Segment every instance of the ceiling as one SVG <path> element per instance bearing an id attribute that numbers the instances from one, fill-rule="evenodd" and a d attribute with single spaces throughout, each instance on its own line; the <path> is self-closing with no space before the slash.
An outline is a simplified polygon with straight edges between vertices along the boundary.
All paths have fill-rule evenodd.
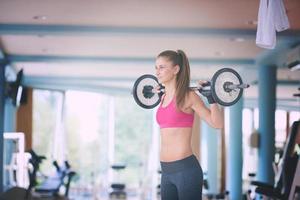
<path id="1" fill-rule="evenodd" d="M 277 34 L 277 46 L 275 50 L 267 50 L 259 48 L 255 44 L 256 29 L 259 0 L 154 0 L 150 1 L 142 0 L 62 0 L 58 1 L 48 0 L 0 0 L 0 50 L 9 62 L 11 67 L 17 71 L 23 68 L 25 76 L 23 83 L 34 88 L 57 89 L 68 89 L 85 90 L 115 94 L 129 94 L 134 82 L 141 74 L 154 73 L 155 56 L 160 52 L 167 49 L 183 49 L 190 58 L 191 66 L 192 80 L 211 78 L 214 72 L 223 67 L 231 67 L 236 69 L 241 75 L 244 81 L 252 84 L 250 88 L 246 90 L 245 97 L 250 99 L 257 98 L 257 67 L 261 61 L 270 62 L 282 57 L 291 47 L 300 42 L 300 0 L 285 0 L 284 2 L 291 26 L 289 30 Z M 278 76 L 277 99 L 292 99 L 292 94 L 297 92 L 297 88 L 300 84 L 300 70 L 292 73 L 281 62 L 278 66 Z"/>

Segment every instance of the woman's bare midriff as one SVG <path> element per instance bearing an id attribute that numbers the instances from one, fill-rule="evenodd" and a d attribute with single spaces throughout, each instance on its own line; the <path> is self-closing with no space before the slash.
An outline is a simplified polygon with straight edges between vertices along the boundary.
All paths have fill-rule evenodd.
<path id="1" fill-rule="evenodd" d="M 187 157 L 191 155 L 192 155 L 191 139 L 192 133 L 192 128 L 187 127 L 189 128 L 166 128 L 160 129 L 161 137 L 161 145 L 160 156 L 160 160 L 164 162 L 169 162 L 179 160 Z"/>

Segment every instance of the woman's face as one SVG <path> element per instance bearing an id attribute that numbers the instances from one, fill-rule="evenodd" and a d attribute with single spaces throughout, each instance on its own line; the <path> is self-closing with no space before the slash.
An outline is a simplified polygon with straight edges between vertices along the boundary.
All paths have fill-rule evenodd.
<path id="1" fill-rule="evenodd" d="M 155 65 L 156 75 L 157 76 L 159 83 L 165 84 L 164 83 L 168 82 L 173 79 L 176 78 L 176 74 L 177 74 L 179 70 L 179 66 L 177 65 L 173 66 L 175 65 L 169 60 L 165 57 L 158 57 L 156 60 L 156 67 Z"/>

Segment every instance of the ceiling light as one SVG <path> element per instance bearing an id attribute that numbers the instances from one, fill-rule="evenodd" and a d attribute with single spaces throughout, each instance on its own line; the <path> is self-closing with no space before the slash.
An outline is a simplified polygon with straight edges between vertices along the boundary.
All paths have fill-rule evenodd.
<path id="1" fill-rule="evenodd" d="M 245 24 L 250 25 L 257 25 L 258 21 L 256 20 L 249 20 L 245 22 L 247 23 Z"/>
<path id="2" fill-rule="evenodd" d="M 286 62 L 285 65 L 292 71 L 300 70 L 300 45 L 297 46 L 290 50 L 287 54 Z"/>
<path id="3" fill-rule="evenodd" d="M 219 51 L 214 52 L 214 55 L 217 56 L 222 56 L 223 54 L 223 52 Z"/>
<path id="4" fill-rule="evenodd" d="M 37 15 L 33 17 L 33 19 L 38 20 L 45 20 L 48 18 L 44 15 Z"/>
<path id="5" fill-rule="evenodd" d="M 245 40 L 246 39 L 239 37 L 235 37 L 237 38 L 230 38 L 230 41 L 235 42 L 244 42 Z"/>

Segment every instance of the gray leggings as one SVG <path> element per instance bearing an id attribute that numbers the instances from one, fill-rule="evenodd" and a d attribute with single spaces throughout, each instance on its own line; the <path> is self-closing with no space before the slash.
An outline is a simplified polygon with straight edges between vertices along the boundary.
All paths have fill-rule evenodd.
<path id="1" fill-rule="evenodd" d="M 202 200 L 202 195 L 203 173 L 201 167 L 197 159 L 194 155 L 192 155 L 184 159 L 171 162 L 161 162 L 162 175 L 161 180 L 161 200 Z"/>

